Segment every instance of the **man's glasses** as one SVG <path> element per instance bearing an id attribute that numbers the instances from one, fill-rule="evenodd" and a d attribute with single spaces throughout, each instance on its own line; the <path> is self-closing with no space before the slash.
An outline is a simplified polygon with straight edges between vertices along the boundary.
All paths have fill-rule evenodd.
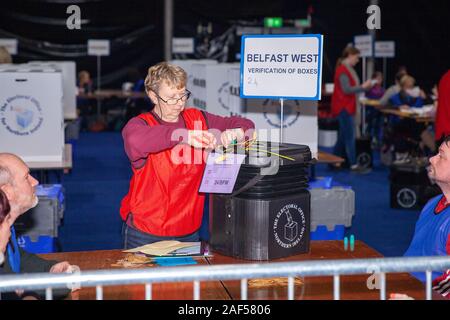
<path id="1" fill-rule="evenodd" d="M 188 90 L 186 90 L 185 94 L 179 98 L 171 98 L 166 100 L 159 96 L 156 92 L 152 90 L 158 98 L 168 105 L 176 105 L 180 100 L 183 102 L 187 101 L 189 98 L 191 94 L 192 93 Z"/>

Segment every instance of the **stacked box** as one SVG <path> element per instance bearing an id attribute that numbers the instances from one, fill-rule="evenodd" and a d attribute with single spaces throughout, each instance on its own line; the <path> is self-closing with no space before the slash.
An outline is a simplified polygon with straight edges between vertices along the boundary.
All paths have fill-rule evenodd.
<path id="1" fill-rule="evenodd" d="M 339 240 L 344 238 L 345 227 L 350 227 L 352 223 L 352 219 L 355 213 L 355 195 L 354 191 L 347 187 L 335 187 L 328 188 L 313 188 L 309 190 L 311 195 L 311 240 Z"/>
<path id="2" fill-rule="evenodd" d="M 408 163 L 392 165 L 390 169 L 390 204 L 391 208 L 419 210 L 433 197 L 441 193 L 441 191 L 437 185 L 432 185 L 428 177 L 427 168 L 429 162 L 425 159 L 414 159 Z"/>
<path id="3" fill-rule="evenodd" d="M 309 233 L 310 229 L 310 195 L 307 189 L 308 185 L 308 169 L 311 162 L 311 153 L 309 147 L 302 145 L 269 143 L 265 146 L 260 142 L 252 145 L 262 151 L 248 154 L 241 166 L 232 195 L 226 194 L 212 194 L 209 203 L 211 237 L 210 242 L 212 249 L 222 254 L 238 258 L 252 260 L 270 260 L 308 252 L 310 241 Z M 291 158 L 290 160 L 268 155 L 263 149 L 278 153 Z"/>
<path id="4" fill-rule="evenodd" d="M 36 189 L 36 193 L 39 199 L 38 205 L 19 217 L 14 225 L 19 238 L 19 244 L 27 251 L 35 253 L 53 252 L 49 249 L 55 248 L 55 241 L 58 236 L 58 229 L 64 216 L 65 202 L 63 189 L 61 185 L 57 184 L 55 185 L 39 185 Z"/>

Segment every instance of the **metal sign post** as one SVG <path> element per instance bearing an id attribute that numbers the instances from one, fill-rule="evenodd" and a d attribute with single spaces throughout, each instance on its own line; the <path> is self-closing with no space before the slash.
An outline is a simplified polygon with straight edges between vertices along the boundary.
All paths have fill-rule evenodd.
<path id="1" fill-rule="evenodd" d="M 280 114 L 280 122 L 281 120 L 280 129 L 280 143 L 283 143 L 283 139 L 284 121 L 284 99 L 282 98 L 280 98 L 280 107 L 281 105 Z"/>
<path id="2" fill-rule="evenodd" d="M 99 55 L 97 55 L 97 91 L 99 92 L 101 89 L 101 56 Z M 101 100 L 97 95 L 97 117 L 100 117 L 101 113 Z"/>

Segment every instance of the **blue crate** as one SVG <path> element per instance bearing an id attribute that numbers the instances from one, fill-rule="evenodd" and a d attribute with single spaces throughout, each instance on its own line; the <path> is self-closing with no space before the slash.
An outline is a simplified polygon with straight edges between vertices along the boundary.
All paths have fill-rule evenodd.
<path id="1" fill-rule="evenodd" d="M 313 240 L 342 240 L 344 239 L 345 231 L 345 226 L 343 225 L 336 225 L 334 229 L 335 230 L 328 230 L 326 226 L 322 225 L 319 225 L 315 231 L 310 233 L 310 239 Z"/>
<path id="2" fill-rule="evenodd" d="M 352 189 L 352 187 L 350 186 L 344 185 L 335 180 L 334 180 L 332 176 L 326 176 L 322 177 L 315 177 L 317 178 L 308 182 L 309 186 L 308 189 L 315 189 L 319 188 L 324 189 L 330 189 L 334 187 L 341 187 L 345 189 Z"/>
<path id="3" fill-rule="evenodd" d="M 48 253 L 52 253 L 56 252 L 56 238 L 49 236 L 39 236 L 36 240 L 28 236 L 24 235 L 19 237 L 18 237 L 17 241 L 19 246 L 24 250 L 30 253 L 39 254 Z"/>

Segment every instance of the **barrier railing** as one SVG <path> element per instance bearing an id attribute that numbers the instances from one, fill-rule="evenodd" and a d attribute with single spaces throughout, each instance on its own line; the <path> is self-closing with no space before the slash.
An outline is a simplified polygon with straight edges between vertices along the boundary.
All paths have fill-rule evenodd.
<path id="1" fill-rule="evenodd" d="M 432 272 L 450 269 L 450 257 L 444 256 L 442 257 L 412 257 L 340 260 L 317 260 L 311 261 L 218 265 L 175 267 L 166 267 L 130 270 L 108 270 L 88 271 L 72 274 L 38 274 L 6 275 L 0 276 L 0 292 L 6 292 L 20 289 L 27 290 L 46 289 L 46 299 L 52 300 L 52 289 L 66 288 L 72 284 L 77 284 L 82 287 L 96 287 L 96 300 L 103 300 L 103 286 L 116 285 L 141 284 L 145 285 L 145 298 L 150 301 L 152 294 L 152 283 L 193 281 L 193 299 L 198 301 L 201 297 L 200 292 L 200 282 L 216 280 L 241 280 L 241 300 L 247 300 L 248 279 L 259 278 L 288 277 L 288 299 L 293 300 L 295 295 L 294 276 L 333 276 L 334 300 L 340 300 L 340 276 L 345 275 L 367 274 L 376 270 L 380 280 L 380 300 L 386 300 L 386 273 L 426 272 L 426 300 L 432 300 Z"/>

